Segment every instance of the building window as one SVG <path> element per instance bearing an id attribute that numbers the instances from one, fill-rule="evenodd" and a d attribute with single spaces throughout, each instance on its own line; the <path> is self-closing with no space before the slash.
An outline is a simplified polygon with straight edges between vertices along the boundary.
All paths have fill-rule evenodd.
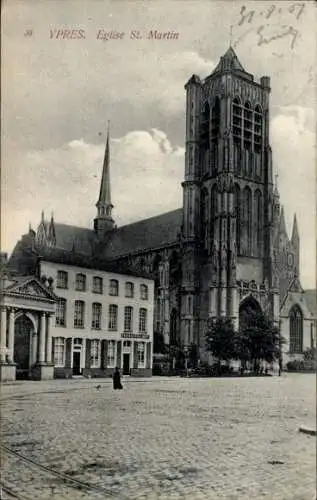
<path id="1" fill-rule="evenodd" d="M 53 355 L 54 365 L 57 367 L 61 367 L 65 365 L 65 339 L 62 337 L 56 337 L 54 343 L 54 357 Z"/>
<path id="2" fill-rule="evenodd" d="M 126 282 L 125 285 L 125 297 L 132 298 L 133 298 L 134 294 L 134 284 L 131 282 Z"/>
<path id="3" fill-rule="evenodd" d="M 110 341 L 108 342 L 107 353 L 107 367 L 114 367 L 115 365 L 115 341 Z"/>
<path id="4" fill-rule="evenodd" d="M 68 273 L 65 271 L 57 271 L 57 288 L 67 289 L 68 287 Z"/>
<path id="5" fill-rule="evenodd" d="M 139 313 L 139 332 L 142 333 L 146 333 L 147 331 L 147 310 L 144 308 L 140 308 Z"/>
<path id="6" fill-rule="evenodd" d="M 59 298 L 56 304 L 56 308 L 55 323 L 56 326 L 61 326 L 65 327 L 66 325 L 66 299 L 60 298 Z"/>
<path id="7" fill-rule="evenodd" d="M 82 301 L 75 301 L 74 320 L 74 327 L 77 328 L 83 328 L 84 326 L 84 321 L 85 303 Z"/>
<path id="8" fill-rule="evenodd" d="M 76 290 L 79 291 L 85 291 L 86 289 L 86 276 L 83 274 L 79 274 L 81 273 L 77 274 L 76 275 Z"/>
<path id="9" fill-rule="evenodd" d="M 137 345 L 138 366 L 138 368 L 142 368 L 144 367 L 145 357 L 145 343 L 143 342 L 138 342 Z"/>
<path id="10" fill-rule="evenodd" d="M 101 321 L 102 305 L 99 303 L 93 303 L 92 306 L 92 328 L 94 329 L 98 329 L 98 331 L 101 327 Z"/>
<path id="11" fill-rule="evenodd" d="M 130 306 L 128 306 L 124 308 L 124 331 L 127 332 L 132 332 L 133 310 L 134 309 Z"/>
<path id="12" fill-rule="evenodd" d="M 93 277 L 93 293 L 103 294 L 103 279 L 100 277 Z"/>
<path id="13" fill-rule="evenodd" d="M 290 312 L 290 353 L 299 354 L 303 352 L 303 317 L 302 312 L 298 305 L 294 305 Z"/>
<path id="14" fill-rule="evenodd" d="M 91 355 L 91 365 L 90 363 L 91 368 L 98 368 L 100 365 L 100 341 L 98 340 L 92 340 L 91 343 L 90 353 Z"/>
<path id="15" fill-rule="evenodd" d="M 144 300 L 148 300 L 148 289 L 147 285 L 141 284 L 140 287 L 140 298 Z"/>
<path id="16" fill-rule="evenodd" d="M 110 304 L 109 307 L 109 312 L 108 329 L 112 331 L 117 331 L 117 326 L 118 310 L 118 306 L 116 305 Z"/>
<path id="17" fill-rule="evenodd" d="M 119 292 L 119 284 L 117 280 L 110 280 L 109 287 L 109 295 L 114 296 L 118 296 Z"/>

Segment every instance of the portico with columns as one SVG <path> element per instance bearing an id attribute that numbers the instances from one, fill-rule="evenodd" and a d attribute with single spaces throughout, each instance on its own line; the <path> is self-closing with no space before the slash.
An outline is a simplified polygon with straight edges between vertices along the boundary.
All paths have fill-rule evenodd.
<path id="1" fill-rule="evenodd" d="M 0 294 L 0 378 L 1 382 L 17 380 L 15 378 L 27 378 L 35 380 L 53 379 L 54 367 L 52 360 L 52 318 L 55 313 L 56 296 L 45 283 L 34 277 L 18 277 L 2 278 L 2 284 Z"/>

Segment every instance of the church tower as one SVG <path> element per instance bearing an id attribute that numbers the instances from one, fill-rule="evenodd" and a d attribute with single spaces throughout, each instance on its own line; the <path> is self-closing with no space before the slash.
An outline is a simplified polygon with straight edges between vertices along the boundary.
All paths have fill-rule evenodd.
<path id="1" fill-rule="evenodd" d="M 107 139 L 104 158 L 102 176 L 100 188 L 99 198 L 96 205 L 97 209 L 97 216 L 94 220 L 94 229 L 98 236 L 102 236 L 105 232 L 114 229 L 114 221 L 112 218 L 112 212 L 113 206 L 111 202 L 110 170 L 110 139 L 109 126 L 108 128 Z"/>
<path id="2" fill-rule="evenodd" d="M 239 305 L 248 287 L 258 290 L 273 289 L 272 268 L 273 246 L 272 239 L 273 193 L 271 149 L 269 143 L 269 110 L 270 78 L 263 75 L 257 83 L 252 75 L 244 70 L 233 49 L 229 48 L 212 73 L 204 81 L 194 74 L 185 86 L 187 92 L 186 115 L 186 135 L 185 180 L 182 185 L 184 198 L 182 242 L 183 248 L 182 319 L 182 336 L 186 344 L 201 338 L 201 323 L 209 317 L 230 316 L 238 328 L 239 318 Z M 265 305 L 265 309 L 277 308 L 268 292 L 261 298 L 262 304 L 270 300 L 271 306 Z M 195 327 L 190 339 L 187 332 L 189 319 Z M 185 304 L 194 304 L 190 312 Z"/>

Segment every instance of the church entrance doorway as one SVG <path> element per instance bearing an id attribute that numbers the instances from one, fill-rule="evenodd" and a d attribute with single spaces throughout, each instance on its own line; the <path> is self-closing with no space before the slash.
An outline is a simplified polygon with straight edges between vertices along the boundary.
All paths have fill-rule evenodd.
<path id="1" fill-rule="evenodd" d="M 30 358 L 31 344 L 32 335 L 34 328 L 31 320 L 24 314 L 17 318 L 15 322 L 14 345 L 14 362 L 17 364 L 16 369 L 16 379 L 29 379 Z"/>
<path id="2" fill-rule="evenodd" d="M 260 314 L 262 314 L 262 310 L 260 305 L 257 300 L 253 297 L 247 297 L 241 304 L 239 310 L 239 330 L 243 332 L 247 328 L 253 324 L 254 324 L 255 318 Z"/>

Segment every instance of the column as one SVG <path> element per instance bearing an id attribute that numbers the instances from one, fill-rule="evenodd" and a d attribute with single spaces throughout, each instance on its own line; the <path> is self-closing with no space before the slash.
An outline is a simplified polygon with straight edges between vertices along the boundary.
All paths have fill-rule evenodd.
<path id="1" fill-rule="evenodd" d="M 45 316 L 43 312 L 40 317 L 39 332 L 39 355 L 38 359 L 39 363 L 44 363 L 45 361 Z"/>
<path id="2" fill-rule="evenodd" d="M 51 364 L 52 360 L 52 317 L 49 313 L 46 316 L 46 362 Z"/>
<path id="3" fill-rule="evenodd" d="M 1 361 L 3 364 L 6 360 L 6 355 L 5 357 L 6 351 L 6 336 L 7 316 L 7 312 L 5 307 L 3 306 L 1 309 L 1 320 L 0 341 L 0 351 Z"/>
<path id="4" fill-rule="evenodd" d="M 238 292 L 236 287 L 233 287 L 232 290 L 232 313 L 234 326 L 236 330 L 237 331 L 239 327 L 239 309 L 238 296 Z"/>
<path id="5" fill-rule="evenodd" d="M 36 364 L 37 360 L 37 354 L 38 340 L 38 336 L 36 331 L 34 331 L 32 335 L 32 364 Z"/>
<path id="6" fill-rule="evenodd" d="M 8 352 L 9 362 L 13 363 L 14 361 L 13 357 L 14 353 L 14 326 L 15 320 L 14 318 L 15 314 L 15 310 L 11 309 L 9 313 L 9 329 L 8 348 Z"/>

